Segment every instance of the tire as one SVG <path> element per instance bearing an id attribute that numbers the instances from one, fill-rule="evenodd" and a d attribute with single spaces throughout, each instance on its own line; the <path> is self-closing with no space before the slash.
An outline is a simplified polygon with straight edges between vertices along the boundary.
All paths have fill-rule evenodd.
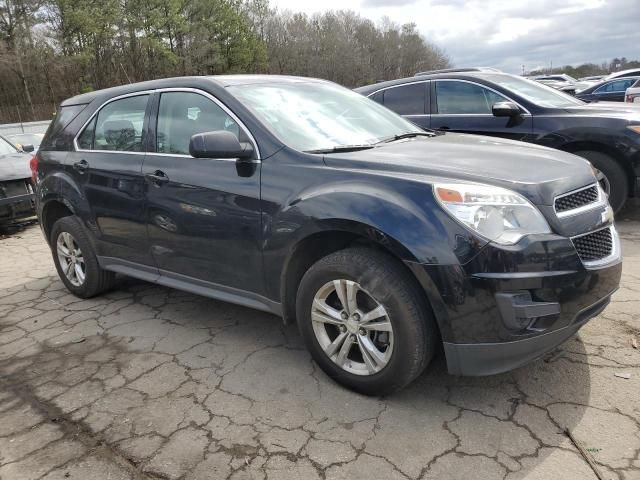
<path id="1" fill-rule="evenodd" d="M 50 243 L 55 266 L 61 280 L 69 291 L 80 298 L 90 298 L 108 290 L 114 285 L 115 274 L 100 268 L 95 252 L 80 221 L 74 216 L 66 216 L 55 222 L 51 230 Z M 71 269 L 74 273 L 67 275 L 63 266 L 63 262 L 68 266 L 72 260 L 84 274 L 82 278 L 75 268 Z M 63 243 L 60 247 L 59 241 Z"/>
<path id="2" fill-rule="evenodd" d="M 586 159 L 598 170 L 601 172 L 604 178 L 598 178 L 601 184 L 607 190 L 606 185 L 609 185 L 608 191 L 610 204 L 615 213 L 618 213 L 623 207 L 629 195 L 629 183 L 627 175 L 624 169 L 614 158 L 607 154 L 598 151 L 586 150 L 573 152 L 573 153 Z"/>
<path id="3" fill-rule="evenodd" d="M 434 354 L 439 337 L 438 330 L 424 293 L 411 276 L 395 258 L 371 248 L 356 247 L 335 252 L 321 259 L 308 270 L 300 282 L 296 302 L 297 321 L 302 337 L 313 358 L 326 374 L 337 382 L 357 392 L 367 395 L 386 395 L 402 389 L 424 371 Z M 356 342 L 347 347 L 348 354 L 340 359 L 342 346 L 330 357 L 324 349 L 332 350 L 340 335 L 347 335 L 344 345 L 350 340 Z M 351 290 L 358 292 L 354 297 L 357 303 L 348 308 L 344 308 L 334 281 L 338 281 L 344 299 Z M 373 311 L 386 313 L 382 316 L 369 315 L 377 321 L 366 321 L 367 313 Z M 355 310 L 360 318 L 349 316 L 346 321 L 343 316 Z M 371 351 L 371 345 L 376 348 L 375 355 L 364 354 Z M 325 314 L 326 306 L 332 308 L 329 315 Z M 338 316 L 342 324 L 333 323 Z M 390 328 L 387 332 L 375 329 Z"/>

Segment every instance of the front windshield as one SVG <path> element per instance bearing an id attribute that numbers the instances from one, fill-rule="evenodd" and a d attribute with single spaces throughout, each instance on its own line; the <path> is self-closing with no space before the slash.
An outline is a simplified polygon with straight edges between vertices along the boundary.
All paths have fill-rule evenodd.
<path id="1" fill-rule="evenodd" d="M 18 152 L 17 151 L 17 149 L 11 144 L 3 138 L 0 137 L 0 155 L 4 155 L 14 153 Z"/>
<path id="2" fill-rule="evenodd" d="M 369 145 L 404 133 L 423 132 L 420 128 L 395 113 L 359 94 L 334 84 L 309 81 L 305 82 L 270 83 L 237 85 L 228 87 L 230 91 L 258 117 L 282 142 L 300 151 L 330 150 L 334 148 L 357 145 Z"/>
<path id="3" fill-rule="evenodd" d="M 538 82 L 515 76 L 503 74 L 502 75 L 493 74 L 489 75 L 477 75 L 487 80 L 495 83 L 527 100 L 532 103 L 545 108 L 566 108 L 585 104 L 582 101 L 569 95 Z"/>

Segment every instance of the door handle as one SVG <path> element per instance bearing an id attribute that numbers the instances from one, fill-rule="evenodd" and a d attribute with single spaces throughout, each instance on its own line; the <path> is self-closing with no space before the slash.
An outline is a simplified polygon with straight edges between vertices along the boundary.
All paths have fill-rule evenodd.
<path id="1" fill-rule="evenodd" d="M 73 168 L 80 173 L 83 173 L 87 171 L 89 167 L 89 163 L 85 160 L 83 159 L 73 164 Z"/>
<path id="2" fill-rule="evenodd" d="M 145 178 L 152 183 L 156 184 L 158 186 L 169 182 L 169 177 L 163 172 L 157 169 L 154 173 L 150 173 L 145 175 Z"/>

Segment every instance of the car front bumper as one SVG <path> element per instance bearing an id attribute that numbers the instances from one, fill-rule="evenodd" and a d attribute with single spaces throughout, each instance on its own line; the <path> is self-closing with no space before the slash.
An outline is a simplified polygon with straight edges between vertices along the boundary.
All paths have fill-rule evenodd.
<path id="1" fill-rule="evenodd" d="M 588 268 L 583 265 L 569 240 L 537 241 L 533 239 L 509 250 L 490 246 L 467 265 L 438 265 L 408 264 L 424 287 L 439 325 L 449 372 L 453 374 L 478 376 L 496 374 L 514 369 L 540 357 L 568 339 L 592 318 L 602 312 L 610 302 L 611 295 L 618 289 L 622 270 L 622 263 L 620 253 L 599 268 Z"/>
<path id="2" fill-rule="evenodd" d="M 0 224 L 10 224 L 19 222 L 35 216 L 34 196 L 33 192 L 21 195 L 13 196 L 5 198 L 0 198 Z"/>
<path id="3" fill-rule="evenodd" d="M 503 342 L 468 344 L 443 343 L 449 373 L 454 375 L 481 376 L 503 373 L 524 365 L 538 358 L 551 351 L 574 335 L 585 324 L 592 318 L 602 312 L 610 302 L 610 295 L 599 300 L 593 305 L 581 312 L 571 324 L 539 335 L 518 340 Z"/>

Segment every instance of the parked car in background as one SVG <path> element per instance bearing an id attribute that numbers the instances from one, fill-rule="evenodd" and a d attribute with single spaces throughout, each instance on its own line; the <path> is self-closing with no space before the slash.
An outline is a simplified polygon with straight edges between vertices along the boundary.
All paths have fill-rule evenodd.
<path id="1" fill-rule="evenodd" d="M 22 222 L 35 216 L 32 182 L 32 177 L 30 169 L 30 162 L 31 156 L 18 151 L 13 144 L 3 137 L 0 137 L 0 227 Z"/>
<path id="2" fill-rule="evenodd" d="M 450 68 L 437 70 L 437 72 L 442 73 L 453 73 L 470 72 L 474 71 L 479 72 L 501 72 L 497 69 L 492 67 L 465 67 L 461 68 Z M 423 71 L 415 74 L 415 76 L 419 76 L 432 73 L 436 71 L 429 71 L 427 72 Z"/>
<path id="3" fill-rule="evenodd" d="M 14 144 L 18 150 L 26 152 L 33 152 L 38 150 L 44 136 L 44 134 L 36 133 L 21 133 L 15 134 L 6 135 L 6 138 Z"/>
<path id="4" fill-rule="evenodd" d="M 404 387 L 422 372 L 443 345 L 450 373 L 485 376 L 515 368 L 553 349 L 606 307 L 621 278 L 621 253 L 611 210 L 588 162 L 571 154 L 527 144 L 474 136 L 426 132 L 390 110 L 332 82 L 298 77 L 242 75 L 157 80 L 83 94 L 64 102 L 35 159 L 38 214 L 60 278 L 69 291 L 85 299 L 107 290 L 117 272 L 297 320 L 303 339 L 317 364 L 333 379 L 359 392 L 378 396 Z M 178 229 L 153 219 L 156 206 L 164 210 Z"/>
<path id="5" fill-rule="evenodd" d="M 631 87 L 626 90 L 625 97 L 625 102 L 632 103 L 640 104 L 640 78 Z"/>
<path id="6" fill-rule="evenodd" d="M 640 76 L 640 68 L 631 68 L 633 69 L 629 69 L 617 72 L 614 72 L 610 74 L 605 77 L 605 80 L 609 80 L 622 77 L 625 77 Z"/>
<path id="7" fill-rule="evenodd" d="M 598 102 L 602 101 L 617 102 L 625 102 L 625 91 L 632 86 L 640 77 L 623 77 L 609 80 L 598 83 L 586 89 L 576 93 L 576 97 L 585 102 Z"/>
<path id="8" fill-rule="evenodd" d="M 566 74 L 559 74 L 555 75 L 538 76 L 533 79 L 534 80 L 556 89 L 572 95 L 574 94 L 578 88 L 578 81 L 572 77 Z"/>
<path id="9" fill-rule="evenodd" d="M 606 77 L 606 75 L 596 75 L 594 76 L 590 76 L 582 77 L 577 80 L 580 82 L 596 82 L 600 81 Z"/>
<path id="10" fill-rule="evenodd" d="M 627 104 L 588 104 L 534 81 L 503 73 L 481 72 L 460 73 L 438 73 L 390 81 L 362 87 L 355 90 L 402 115 L 424 128 L 495 136 L 534 143 L 570 152 L 588 159 L 594 166 L 615 210 L 619 212 L 629 195 L 640 194 L 640 108 Z"/>

